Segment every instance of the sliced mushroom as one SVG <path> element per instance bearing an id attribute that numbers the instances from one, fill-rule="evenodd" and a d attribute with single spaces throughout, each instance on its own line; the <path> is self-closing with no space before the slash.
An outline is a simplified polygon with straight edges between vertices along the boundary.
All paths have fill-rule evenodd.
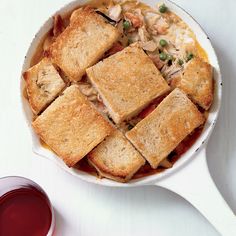
<path id="1" fill-rule="evenodd" d="M 142 27 L 138 29 L 138 33 L 140 40 L 142 43 L 147 42 L 149 41 L 150 37 L 150 36 L 145 27 L 146 26 L 142 26 Z"/>
<path id="2" fill-rule="evenodd" d="M 145 50 L 150 52 L 154 52 L 157 48 L 157 44 L 152 40 L 147 42 L 146 42 L 142 44 L 142 48 Z"/>
<path id="3" fill-rule="evenodd" d="M 175 64 L 171 65 L 173 66 L 168 66 L 166 63 L 166 66 L 165 64 L 161 70 L 162 75 L 165 77 L 168 82 L 172 79 L 173 76 L 179 73 L 182 69 L 182 67 L 178 66 Z"/>

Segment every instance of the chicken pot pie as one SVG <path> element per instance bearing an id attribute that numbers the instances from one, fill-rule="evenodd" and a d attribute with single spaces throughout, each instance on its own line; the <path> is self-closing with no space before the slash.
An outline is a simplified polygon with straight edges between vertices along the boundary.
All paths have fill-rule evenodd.
<path id="1" fill-rule="evenodd" d="M 138 178 L 159 172 L 172 167 L 182 154 L 188 150 L 200 135 L 213 100 L 213 68 L 209 63 L 207 55 L 198 42 L 194 34 L 185 22 L 172 12 L 163 4 L 159 4 L 156 8 L 152 8 L 138 1 L 132 0 L 105 0 L 101 1 L 92 1 L 89 5 L 79 7 L 64 15 L 56 15 L 51 30 L 46 34 L 32 58 L 31 67 L 24 73 L 26 97 L 34 115 L 32 125 L 36 133 L 45 145 L 52 150 L 64 161 L 67 166 L 90 172 L 97 172 L 100 177 L 104 177 L 121 182 L 126 182 L 133 178 Z"/>

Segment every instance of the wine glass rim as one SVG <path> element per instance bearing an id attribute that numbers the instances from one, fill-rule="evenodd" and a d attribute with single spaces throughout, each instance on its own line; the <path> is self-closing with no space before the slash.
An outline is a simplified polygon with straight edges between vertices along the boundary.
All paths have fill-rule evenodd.
<path id="1" fill-rule="evenodd" d="M 47 236 L 49 236 L 53 235 L 54 230 L 55 226 L 55 215 L 53 206 L 50 200 L 50 199 L 47 194 L 44 190 L 39 184 L 32 180 L 26 177 L 14 175 L 10 176 L 8 176 L 0 177 L 0 181 L 2 180 L 11 179 L 15 179 L 27 181 L 28 183 L 34 187 L 36 187 L 38 191 L 39 191 L 46 197 L 48 206 L 50 210 L 51 214 L 51 224 L 49 229 L 48 230 Z M 11 191 L 10 189 L 8 192 Z"/>

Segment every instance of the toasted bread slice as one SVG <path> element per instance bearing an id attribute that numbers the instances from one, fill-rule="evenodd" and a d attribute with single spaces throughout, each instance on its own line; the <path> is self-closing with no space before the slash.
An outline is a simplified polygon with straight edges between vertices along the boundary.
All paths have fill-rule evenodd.
<path id="1" fill-rule="evenodd" d="M 45 58 L 36 65 L 31 68 L 22 74 L 26 82 L 26 86 L 28 98 L 33 112 L 36 114 L 40 113 L 44 108 L 54 100 L 59 93 L 63 90 L 65 86 L 64 82 L 55 68 L 49 59 Z"/>
<path id="2" fill-rule="evenodd" d="M 114 122 L 118 124 L 125 120 L 127 120 L 139 113 L 144 108 L 154 99 L 164 94 L 169 90 L 169 86 L 151 60 L 142 49 L 136 46 L 131 46 L 100 62 L 87 70 L 87 74 L 92 83 L 99 93 L 104 103 L 107 107 L 110 115 L 114 121 Z"/>
<path id="3" fill-rule="evenodd" d="M 103 55 L 107 50 L 111 48 L 114 42 L 118 39 L 119 35 L 118 30 L 113 26 L 106 22 L 104 18 L 96 13 L 93 9 L 87 7 L 80 9 L 80 13 L 76 17 L 70 24 L 56 40 L 52 45 L 49 51 L 49 55 L 51 56 L 53 60 L 63 71 L 70 79 L 72 81 L 79 81 L 84 74 L 86 69 L 96 63 Z"/>
<path id="4" fill-rule="evenodd" d="M 169 155 L 171 151 L 173 151 L 181 141 L 197 127 L 204 123 L 204 119 L 203 115 L 199 112 L 197 108 L 186 95 L 180 89 L 176 89 L 168 95 L 153 112 L 140 122 L 130 131 L 126 133 L 126 136 L 140 152 L 146 159 L 154 169 L 158 167 L 159 163 Z"/>
<path id="5" fill-rule="evenodd" d="M 213 69 L 211 65 L 199 58 L 193 58 L 186 66 L 186 67 L 180 77 L 173 79 L 171 83 L 172 87 L 178 87 L 190 96 L 190 98 L 200 106 L 206 110 L 208 110 L 210 107 L 212 103 L 213 99 Z"/>
<path id="6" fill-rule="evenodd" d="M 119 130 L 108 137 L 91 152 L 88 155 L 88 159 L 91 164 L 97 169 L 101 176 L 121 182 L 126 182 L 131 179 L 135 172 L 137 172 L 140 167 L 144 165 L 145 161 L 141 154 L 135 150 L 135 149 Z"/>
<path id="7" fill-rule="evenodd" d="M 72 85 L 64 91 L 63 95 L 58 98 L 35 120 L 32 124 L 35 131 L 46 144 L 70 167 L 74 165 L 110 134 L 114 128 L 100 115 L 86 98 L 79 90 L 76 85 Z"/>

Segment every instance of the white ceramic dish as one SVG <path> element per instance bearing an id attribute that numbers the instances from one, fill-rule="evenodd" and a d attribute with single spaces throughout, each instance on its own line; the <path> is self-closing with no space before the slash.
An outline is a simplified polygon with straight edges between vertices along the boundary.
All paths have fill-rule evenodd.
<path id="1" fill-rule="evenodd" d="M 222 93 L 222 83 L 220 69 L 216 54 L 209 39 L 200 26 L 190 15 L 177 5 L 170 1 L 166 0 L 165 4 L 186 22 L 194 32 L 201 46 L 206 50 L 210 62 L 214 68 L 215 87 L 214 102 L 211 108 L 207 122 L 201 135 L 193 146 L 175 163 L 174 167 L 156 175 L 149 176 L 139 179 L 133 180 L 126 184 L 119 183 L 106 179 L 100 179 L 81 171 L 72 168 L 68 168 L 54 153 L 42 147 L 37 136 L 31 128 L 32 113 L 27 100 L 22 96 L 22 106 L 25 117 L 32 135 L 32 139 L 33 151 L 37 154 L 53 161 L 62 168 L 68 172 L 87 182 L 113 187 L 130 187 L 146 185 L 154 185 L 166 188 L 179 194 L 191 203 L 209 220 L 222 235 L 229 236 L 236 235 L 236 218 L 218 191 L 210 176 L 207 165 L 206 158 L 206 145 L 209 137 L 215 125 L 220 108 Z M 52 26 L 53 20 L 51 16 L 36 35 L 30 46 L 26 56 L 22 71 L 24 71 L 29 68 L 29 64 L 37 46 L 44 35 L 49 31 Z M 85 0 L 78 0 L 72 2 L 61 9 L 56 13 L 64 14 L 78 6 L 89 2 Z M 142 1 L 154 7 L 158 2 L 155 0 L 144 0 Z M 21 78 L 21 95 L 24 87 L 24 82 Z"/>

